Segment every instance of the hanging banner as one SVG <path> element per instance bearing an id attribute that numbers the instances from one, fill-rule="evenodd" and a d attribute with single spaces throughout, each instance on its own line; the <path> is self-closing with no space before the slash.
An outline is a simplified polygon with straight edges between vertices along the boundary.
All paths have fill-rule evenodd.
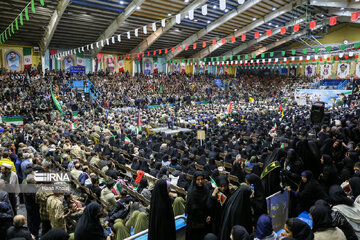
<path id="1" fill-rule="evenodd" d="M 320 66 L 321 68 L 320 74 L 321 76 L 322 77 L 326 79 L 329 78 L 331 78 L 332 66 L 331 64 L 325 64 Z"/>
<path id="2" fill-rule="evenodd" d="M 124 60 L 119 60 L 119 72 L 124 72 Z"/>
<path id="3" fill-rule="evenodd" d="M 328 107 L 332 107 L 335 102 L 341 99 L 344 95 L 348 95 L 352 94 L 352 90 L 329 90 L 307 89 L 298 89 L 296 90 L 295 91 L 295 99 L 298 104 L 301 105 L 311 104 L 315 102 L 320 101 L 325 102 Z"/>
<path id="4" fill-rule="evenodd" d="M 356 65 L 355 74 L 356 75 L 355 78 L 360 78 L 360 63 L 359 61 Z"/>
<path id="5" fill-rule="evenodd" d="M 347 63 L 339 63 L 338 65 L 337 74 L 337 78 L 349 78 L 350 76 L 349 71 L 350 73 L 350 65 Z"/>
<path id="6" fill-rule="evenodd" d="M 154 73 L 158 73 L 158 62 L 157 61 L 153 63 L 154 67 Z"/>
<path id="7" fill-rule="evenodd" d="M 32 49 L 30 48 L 23 48 L 24 62 L 24 66 L 27 70 L 32 64 Z"/>
<path id="8" fill-rule="evenodd" d="M 107 57 L 106 55 L 105 68 L 107 72 L 114 72 L 115 68 L 115 59 L 112 55 L 108 55 Z"/>
<path id="9" fill-rule="evenodd" d="M 180 65 L 181 69 L 181 73 L 185 73 L 185 63 L 181 63 Z"/>
<path id="10" fill-rule="evenodd" d="M 85 66 L 85 61 L 84 63 L 85 59 L 84 58 L 78 57 L 77 58 L 77 66 Z"/>
<path id="11" fill-rule="evenodd" d="M 174 72 L 180 72 L 180 64 L 179 63 L 175 63 L 174 66 Z"/>
<path id="12" fill-rule="evenodd" d="M 295 77 L 297 72 L 297 67 L 296 69 L 293 65 L 293 67 L 290 67 L 289 74 L 290 77 Z"/>
<path id="13" fill-rule="evenodd" d="M 62 70 L 69 71 L 71 67 L 75 66 L 76 60 L 75 62 L 75 58 L 72 54 L 71 56 L 66 56 L 61 59 L 61 66 Z"/>
<path id="14" fill-rule="evenodd" d="M 316 66 L 314 65 L 307 65 L 305 68 L 305 76 L 307 77 L 311 77 L 315 76 L 315 70 Z"/>
<path id="15" fill-rule="evenodd" d="M 227 75 L 228 73 L 228 67 L 226 65 L 224 68 L 224 74 Z"/>
<path id="16" fill-rule="evenodd" d="M 218 74 L 223 75 L 224 73 L 224 69 L 222 65 L 220 68 L 220 73 Z"/>
<path id="17" fill-rule="evenodd" d="M 151 59 L 149 58 L 144 58 L 143 65 L 144 63 L 144 74 L 147 75 L 151 74 L 152 66 L 152 57 Z"/>
<path id="18" fill-rule="evenodd" d="M 5 68 L 5 69 L 13 71 L 19 71 L 23 70 L 23 57 L 22 52 L 19 51 L 15 49 L 3 49 L 2 53 L 3 57 L 3 64 Z"/>

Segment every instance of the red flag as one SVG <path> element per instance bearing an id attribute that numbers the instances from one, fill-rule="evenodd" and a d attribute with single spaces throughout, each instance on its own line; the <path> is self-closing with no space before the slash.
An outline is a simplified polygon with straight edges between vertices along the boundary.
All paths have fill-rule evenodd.
<path id="1" fill-rule="evenodd" d="M 143 51 L 142 56 L 143 58 L 145 54 L 145 53 Z"/>
<path id="2" fill-rule="evenodd" d="M 135 58 L 135 54 L 133 54 L 133 58 Z"/>
<path id="3" fill-rule="evenodd" d="M 162 54 L 162 50 L 160 48 L 159 53 L 160 54 Z"/>
<path id="4" fill-rule="evenodd" d="M 336 24 L 337 22 L 337 17 L 336 16 L 334 17 L 330 17 L 329 22 L 329 23 L 331 26 Z"/>
<path id="5" fill-rule="evenodd" d="M 185 45 L 185 50 L 187 51 L 189 46 L 187 45 Z"/>
<path id="6" fill-rule="evenodd" d="M 193 46 L 194 51 L 197 47 L 197 44 L 195 42 L 193 45 Z"/>
<path id="7" fill-rule="evenodd" d="M 355 12 L 351 14 L 351 21 L 353 21 L 353 22 L 358 20 L 359 18 L 359 12 Z"/>
<path id="8" fill-rule="evenodd" d="M 173 48 L 172 46 L 172 52 L 176 51 L 175 50 L 174 46 Z"/>
<path id="9" fill-rule="evenodd" d="M 234 43 L 236 39 L 234 35 L 232 38 L 231 36 L 231 42 Z"/>
<path id="10" fill-rule="evenodd" d="M 215 40 L 213 40 L 212 43 L 212 45 L 216 45 L 217 41 Z"/>
<path id="11" fill-rule="evenodd" d="M 168 49 L 166 47 L 165 52 L 166 55 L 168 53 Z"/>
<path id="12" fill-rule="evenodd" d="M 266 36 L 271 36 L 272 32 L 271 28 L 270 30 L 267 30 L 266 32 Z"/>
<path id="13" fill-rule="evenodd" d="M 315 28 L 316 26 L 316 21 L 311 21 L 309 25 L 309 26 L 311 30 Z"/>
<path id="14" fill-rule="evenodd" d="M 297 24 L 293 26 L 293 30 L 294 32 L 298 32 L 299 30 L 299 24 Z"/>
<path id="15" fill-rule="evenodd" d="M 286 32 L 286 27 L 281 27 L 281 34 L 285 34 Z"/>
<path id="16" fill-rule="evenodd" d="M 206 46 L 206 42 L 202 42 L 204 43 L 202 45 L 204 49 Z"/>
<path id="17" fill-rule="evenodd" d="M 241 41 L 245 41 L 246 39 L 246 34 L 243 34 L 241 37 Z"/>
<path id="18" fill-rule="evenodd" d="M 222 44 L 225 44 L 226 43 L 226 39 L 224 38 L 222 38 Z"/>
<path id="19" fill-rule="evenodd" d="M 156 50 L 154 50 L 153 55 L 156 55 Z"/>
<path id="20" fill-rule="evenodd" d="M 180 53 L 181 50 L 181 46 L 177 46 L 179 47 L 177 48 Z"/>
<path id="21" fill-rule="evenodd" d="M 259 38 L 259 32 L 255 32 L 254 35 L 255 40 L 256 39 Z"/>
<path id="22" fill-rule="evenodd" d="M 147 55 L 150 56 L 150 53 L 149 50 Z"/>

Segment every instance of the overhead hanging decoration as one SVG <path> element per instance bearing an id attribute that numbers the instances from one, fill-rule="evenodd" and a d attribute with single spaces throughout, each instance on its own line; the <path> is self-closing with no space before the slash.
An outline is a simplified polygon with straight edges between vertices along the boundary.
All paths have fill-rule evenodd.
<path id="1" fill-rule="evenodd" d="M 30 20 L 29 16 L 29 12 L 28 7 L 32 7 L 31 8 L 32 13 L 36 13 L 35 3 L 35 0 L 32 0 L 22 9 L 22 10 L 20 13 L 8 26 L 0 35 L 0 44 L 4 44 L 8 38 L 9 37 L 10 38 L 14 33 L 15 35 L 15 30 L 18 31 L 20 27 L 21 25 L 22 27 L 24 23 L 23 19 L 23 16 L 25 16 L 25 18 L 28 22 Z M 45 4 L 45 0 L 36 0 L 37 1 L 39 1 L 41 6 L 44 6 Z M 20 22 L 20 26 L 19 25 Z"/>

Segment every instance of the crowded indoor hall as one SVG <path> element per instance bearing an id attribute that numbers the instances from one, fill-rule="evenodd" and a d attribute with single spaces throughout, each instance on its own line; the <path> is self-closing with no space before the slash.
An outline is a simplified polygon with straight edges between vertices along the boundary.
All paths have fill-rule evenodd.
<path id="1" fill-rule="evenodd" d="M 360 52 L 360 0 L 32 0 L 2 0 L 0 4 L 0 194 L 0 240 L 298 240 L 360 240 L 360 63 L 358 59 Z"/>

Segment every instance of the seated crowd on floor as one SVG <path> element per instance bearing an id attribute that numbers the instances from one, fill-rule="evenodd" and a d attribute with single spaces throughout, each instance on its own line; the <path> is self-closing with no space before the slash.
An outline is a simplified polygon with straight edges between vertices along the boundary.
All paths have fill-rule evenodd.
<path id="1" fill-rule="evenodd" d="M 326 239 L 360 239 L 360 122 L 357 114 L 358 100 L 355 93 L 344 106 L 330 109 L 330 121 L 313 125 L 310 116 L 311 105 L 301 106 L 296 103 L 293 93 L 298 86 L 310 86 L 312 80 L 275 75 L 263 76 L 244 72 L 235 76 L 221 76 L 222 86 L 218 86 L 213 75 L 160 74 L 148 76 L 141 75 L 93 73 L 75 78 L 92 82 L 99 93 L 96 99 L 80 99 L 72 83 L 75 77 L 60 71 L 46 71 L 43 76 L 35 71 L 0 73 L 1 116 L 22 116 L 23 126 L 0 122 L 0 239 L 64 239 L 87 240 L 124 239 L 148 229 L 148 240 L 176 240 L 175 217 L 186 215 L 186 240 L 273 239 L 317 240 Z M 289 213 L 282 233 L 278 235 L 273 228 L 266 198 L 280 191 L 289 191 Z M 70 175 L 70 182 L 61 182 L 67 190 L 52 191 L 45 187 L 60 182 L 39 180 L 39 173 L 61 173 Z M 181 129 L 175 134 L 157 133 L 151 130 L 161 128 Z M 296 217 L 303 212 L 311 214 L 312 226 Z M 197 137 L 197 130 L 205 131 L 205 139 L 201 142 Z"/>

